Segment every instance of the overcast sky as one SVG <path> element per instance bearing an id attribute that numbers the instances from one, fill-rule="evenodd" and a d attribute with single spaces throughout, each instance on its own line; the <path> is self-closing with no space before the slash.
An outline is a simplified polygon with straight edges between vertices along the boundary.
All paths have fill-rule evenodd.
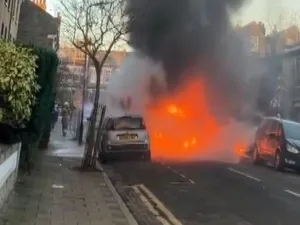
<path id="1" fill-rule="evenodd" d="M 248 3 L 241 9 L 236 17 L 236 19 L 240 21 L 243 24 L 247 23 L 254 20 L 258 21 L 275 20 L 279 15 L 292 13 L 299 12 L 300 10 L 300 0 L 251 0 L 253 1 L 248 1 Z"/>
<path id="2" fill-rule="evenodd" d="M 274 19 L 283 13 L 287 13 L 290 11 L 300 11 L 300 0 L 249 0 L 245 5 L 234 18 L 237 21 L 241 22 L 242 25 L 254 20 L 257 21 L 265 21 L 270 19 Z M 56 15 L 56 7 L 55 6 L 59 0 L 47 0 L 47 6 L 48 10 L 51 14 Z"/>

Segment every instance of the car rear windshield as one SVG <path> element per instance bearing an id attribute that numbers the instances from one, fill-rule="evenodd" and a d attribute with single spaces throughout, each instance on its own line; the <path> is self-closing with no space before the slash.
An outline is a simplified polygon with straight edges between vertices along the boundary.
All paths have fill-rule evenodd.
<path id="1" fill-rule="evenodd" d="M 135 129 L 145 129 L 145 127 L 144 122 L 142 118 L 141 118 L 123 117 L 119 118 L 117 118 L 113 120 L 111 128 L 113 130 L 118 130 Z"/>
<path id="2" fill-rule="evenodd" d="M 298 140 L 300 140 L 300 125 L 299 123 L 291 122 L 284 122 L 283 124 L 285 135 L 287 139 Z"/>

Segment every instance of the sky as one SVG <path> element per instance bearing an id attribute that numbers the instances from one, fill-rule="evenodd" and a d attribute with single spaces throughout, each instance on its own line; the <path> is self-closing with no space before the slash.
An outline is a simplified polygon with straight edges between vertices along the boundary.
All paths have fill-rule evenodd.
<path id="1" fill-rule="evenodd" d="M 284 14 L 286 18 L 287 17 L 300 11 L 300 0 L 248 0 L 248 1 L 235 17 L 235 19 L 241 23 L 242 25 L 252 21 L 254 20 L 257 21 L 261 21 L 265 22 L 269 20 L 277 20 L 279 16 Z"/>
<path id="2" fill-rule="evenodd" d="M 300 0 L 249 0 L 242 9 L 240 9 L 238 14 L 234 16 L 235 21 L 239 22 L 243 25 L 254 20 L 257 21 L 265 21 L 271 18 L 275 18 L 284 13 L 291 11 L 300 11 Z M 57 12 L 57 4 L 59 0 L 47 0 L 47 8 L 48 12 L 55 16 Z"/>

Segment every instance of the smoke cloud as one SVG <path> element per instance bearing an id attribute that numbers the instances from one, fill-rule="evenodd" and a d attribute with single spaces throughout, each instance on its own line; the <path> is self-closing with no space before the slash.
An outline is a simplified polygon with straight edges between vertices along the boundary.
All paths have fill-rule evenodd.
<path id="1" fill-rule="evenodd" d="M 230 12 L 238 9 L 243 4 L 244 0 L 132 0 L 128 0 L 127 12 L 129 17 L 128 30 L 130 34 L 130 42 L 133 48 L 138 50 L 143 54 L 151 58 L 153 61 L 161 63 L 165 72 L 165 78 L 169 92 L 176 91 L 177 88 L 187 76 L 200 76 L 206 82 L 208 102 L 213 113 L 222 115 L 227 114 L 232 114 L 239 110 L 246 97 L 244 91 L 244 87 L 245 81 L 242 75 L 245 69 L 243 60 L 244 54 L 241 42 L 232 30 L 230 23 Z"/>

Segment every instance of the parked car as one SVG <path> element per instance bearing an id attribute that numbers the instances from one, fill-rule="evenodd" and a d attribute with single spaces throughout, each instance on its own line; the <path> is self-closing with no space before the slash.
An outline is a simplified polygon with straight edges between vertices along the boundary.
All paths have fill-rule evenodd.
<path id="1" fill-rule="evenodd" d="M 273 166 L 276 170 L 281 170 L 285 168 L 290 168 L 300 172 L 300 123 L 294 121 L 273 117 L 267 117 L 263 121 L 257 129 L 254 140 L 252 146 L 252 159 L 255 164 L 265 161 L 271 162 Z"/>
<path id="2" fill-rule="evenodd" d="M 99 158 L 102 163 L 106 163 L 110 159 L 114 157 L 131 156 L 138 156 L 143 158 L 144 160 L 149 161 L 151 160 L 151 155 L 149 139 L 149 135 L 145 125 L 144 120 L 141 116 L 129 115 L 124 116 L 106 118 L 103 123 L 102 132 L 100 140 Z"/>

